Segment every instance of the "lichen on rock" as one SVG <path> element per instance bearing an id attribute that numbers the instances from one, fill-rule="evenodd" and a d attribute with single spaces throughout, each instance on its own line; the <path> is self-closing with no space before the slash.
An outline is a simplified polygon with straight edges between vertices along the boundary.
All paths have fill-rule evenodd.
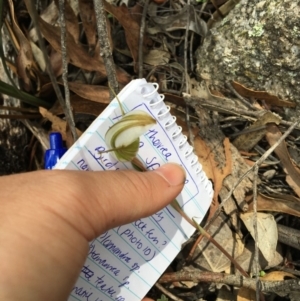
<path id="1" fill-rule="evenodd" d="M 207 79 L 214 85 L 222 89 L 226 81 L 234 80 L 254 90 L 266 91 L 277 96 L 282 99 L 300 103 L 300 1 L 290 0 L 241 0 L 229 14 L 212 28 L 204 40 L 203 45 L 197 50 L 197 72 L 202 78 Z M 289 117 L 293 116 L 292 111 L 285 110 Z"/>

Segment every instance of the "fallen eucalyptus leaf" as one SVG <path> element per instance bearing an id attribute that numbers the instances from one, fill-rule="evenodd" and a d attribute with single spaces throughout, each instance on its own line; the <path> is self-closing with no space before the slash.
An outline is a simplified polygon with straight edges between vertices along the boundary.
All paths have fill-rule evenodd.
<path id="1" fill-rule="evenodd" d="M 282 107 L 295 107 L 297 104 L 289 101 L 279 99 L 276 95 L 273 95 L 265 91 L 257 91 L 250 89 L 247 88 L 241 84 L 237 82 L 233 81 L 232 85 L 237 92 L 241 95 L 245 97 L 253 97 L 260 100 L 264 100 L 267 104 Z"/>
<path id="2" fill-rule="evenodd" d="M 258 194 L 257 201 L 257 210 L 260 211 L 268 211 L 284 213 L 299 217 L 300 217 L 300 199 L 297 198 L 291 195 L 277 195 L 277 194 L 273 196 L 272 195 L 268 195 Z M 246 202 L 247 202 L 249 206 L 248 210 L 253 212 L 253 206 L 252 197 L 250 196 L 246 198 Z"/>
<path id="3" fill-rule="evenodd" d="M 233 142 L 233 144 L 238 150 L 249 151 L 264 137 L 267 131 L 265 128 L 260 128 L 264 125 L 268 125 L 266 124 L 271 123 L 279 124 L 281 120 L 281 117 L 271 112 L 267 111 L 264 115 L 260 116 L 253 124 L 246 129 L 251 131 L 249 132 L 241 135 L 236 138 Z"/>
<path id="4" fill-rule="evenodd" d="M 257 242 L 260 250 L 263 255 L 268 262 L 271 262 L 275 255 L 278 238 L 278 234 L 277 225 L 273 215 L 259 212 L 257 214 L 257 224 L 258 240 Z M 253 238 L 255 240 L 254 226 L 253 228 L 254 212 L 244 213 L 240 215 L 240 217 Z"/>

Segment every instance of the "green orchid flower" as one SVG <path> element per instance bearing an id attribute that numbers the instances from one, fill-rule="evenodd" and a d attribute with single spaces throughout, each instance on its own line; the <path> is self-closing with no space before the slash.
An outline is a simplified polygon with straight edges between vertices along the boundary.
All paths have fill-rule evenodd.
<path id="1" fill-rule="evenodd" d="M 109 149 L 106 151 L 99 153 L 106 153 L 111 152 L 118 161 L 127 162 L 131 162 L 134 168 L 140 171 L 146 171 L 146 169 L 141 161 L 136 156 L 138 152 L 140 141 L 140 136 L 149 130 L 156 122 L 156 120 L 146 112 L 141 110 L 137 110 L 126 113 L 125 112 L 121 103 L 118 97 L 110 86 L 110 88 L 119 104 L 122 115 L 122 118 L 109 128 L 105 136 L 105 141 Z M 171 202 L 171 206 L 191 225 L 197 229 L 197 223 L 187 216 L 187 215 L 182 209 L 177 200 L 176 199 Z"/>
<path id="2" fill-rule="evenodd" d="M 115 158 L 120 161 L 127 161 L 131 162 L 136 156 L 139 148 L 139 144 L 140 140 L 139 137 L 149 130 L 155 123 L 156 125 L 156 120 L 147 113 L 143 111 L 139 110 L 135 110 L 126 114 L 116 123 L 108 130 L 105 136 L 105 141 L 108 146 L 110 151 L 114 154 Z"/>

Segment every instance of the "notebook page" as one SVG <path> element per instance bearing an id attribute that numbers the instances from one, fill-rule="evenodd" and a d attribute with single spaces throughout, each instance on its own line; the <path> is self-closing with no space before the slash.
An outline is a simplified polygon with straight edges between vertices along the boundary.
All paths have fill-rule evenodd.
<path id="1" fill-rule="evenodd" d="M 180 216 L 172 207 L 168 206 L 150 217 L 141 219 L 133 223 L 109 230 L 90 243 L 89 255 L 83 267 L 78 280 L 68 300 L 101 301 L 113 300 L 118 301 L 137 301 L 142 299 L 173 260 L 180 250 L 182 244 L 191 236 L 195 229 Z M 176 118 L 170 115 L 169 108 L 163 103 L 163 96 L 156 92 L 157 86 L 148 83 L 143 79 L 131 81 L 119 94 L 119 98 L 126 113 L 135 110 L 143 110 L 157 120 L 157 124 L 140 137 L 140 146 L 137 156 L 148 170 L 153 170 L 167 162 L 176 162 L 184 167 L 187 175 L 185 184 L 181 193 L 176 199 L 188 215 L 200 222 L 209 208 L 213 193 L 212 187 L 201 168 L 191 146 L 187 142 L 176 122 Z M 110 170 L 133 169 L 130 163 L 119 162 L 109 153 L 99 153 L 108 149 L 104 138 L 108 129 L 122 117 L 118 102 L 114 100 L 67 152 L 58 163 L 55 168 L 60 169 L 85 170 Z"/>

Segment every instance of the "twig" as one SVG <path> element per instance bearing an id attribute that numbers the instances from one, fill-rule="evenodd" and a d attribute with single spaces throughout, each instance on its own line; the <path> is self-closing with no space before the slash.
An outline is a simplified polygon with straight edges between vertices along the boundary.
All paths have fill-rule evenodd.
<path id="1" fill-rule="evenodd" d="M 248 110 L 240 109 L 236 106 L 226 103 L 226 99 L 224 97 L 224 104 L 221 103 L 221 101 L 211 100 L 206 99 L 192 96 L 184 93 L 183 97 L 186 103 L 187 104 L 193 107 L 195 107 L 201 103 L 201 107 L 205 108 L 222 113 L 239 116 L 245 116 L 253 118 L 258 118 L 262 115 L 264 111 L 252 111 Z"/>
<path id="2" fill-rule="evenodd" d="M 226 114 L 238 116 L 250 119 L 254 121 L 254 120 L 258 118 L 266 112 L 264 110 L 256 111 L 246 110 L 237 108 L 237 107 L 226 104 L 226 101 L 217 103 L 214 101 L 185 94 L 183 94 L 183 97 L 187 105 L 194 107 L 200 104 L 201 102 L 201 107 L 211 110 Z M 288 121 L 284 120 L 281 120 L 280 123 L 281 124 L 289 127 L 293 125 L 293 122 Z M 296 127 L 294 128 L 300 130 L 300 127 Z"/>
<path id="3" fill-rule="evenodd" d="M 254 213 L 253 218 L 253 222 L 255 246 L 254 259 L 255 270 L 256 290 L 256 301 L 260 301 L 260 289 L 259 268 L 259 244 L 258 239 L 257 218 L 257 182 L 259 166 L 255 166 L 254 170 L 253 189 L 253 207 Z"/>
<path id="4" fill-rule="evenodd" d="M 183 300 L 177 297 L 162 286 L 161 284 L 157 283 L 154 285 L 163 293 L 167 296 L 176 301 L 183 301 Z"/>
<path id="5" fill-rule="evenodd" d="M 216 2 L 214 1 L 216 0 L 211 0 L 211 4 L 212 3 L 214 7 L 217 11 L 219 15 L 223 20 L 224 16 L 220 10 Z"/>
<path id="6" fill-rule="evenodd" d="M 172 273 L 166 273 L 157 281 L 160 283 L 171 283 L 177 281 L 192 281 L 196 283 L 203 282 L 207 282 L 222 283 L 239 287 L 245 287 L 256 291 L 256 280 L 252 278 L 246 278 L 242 276 L 236 275 L 231 275 L 223 273 L 206 272 L 202 272 L 196 271 L 183 271 Z M 273 281 L 260 281 L 260 291 L 263 292 L 286 293 L 292 291 L 300 291 L 300 284 L 299 279 L 291 279 L 293 280 Z"/>
<path id="7" fill-rule="evenodd" d="M 212 224 L 215 219 L 220 213 L 224 205 L 231 197 L 234 191 L 238 186 L 254 169 L 254 168 L 258 167 L 264 162 L 280 143 L 282 143 L 285 139 L 296 127 L 299 123 L 300 122 L 300 118 L 298 118 L 286 131 L 275 144 L 268 149 L 260 158 L 260 159 L 255 162 L 255 164 L 246 171 L 233 186 L 225 198 L 220 204 L 218 208 L 215 212 L 211 219 L 207 224 L 205 228 L 206 229 L 211 224 Z M 196 108 L 202 106 L 202 104 L 192 101 L 193 98 L 195 101 L 195 98 L 185 94 L 184 98 L 187 99 L 187 103 L 192 106 Z"/>
<path id="8" fill-rule="evenodd" d="M 7 119 L 5 118 L 10 119 L 34 119 L 41 118 L 41 114 L 18 114 L 20 115 L 16 114 L 0 114 L 0 119 L 2 118 Z"/>
<path id="9" fill-rule="evenodd" d="M 248 108 L 254 110 L 259 110 L 259 109 L 255 107 L 251 104 L 243 97 L 234 89 L 230 82 L 225 82 L 225 84 L 236 97 Z"/>
<path id="10" fill-rule="evenodd" d="M 67 35 L 66 31 L 65 10 L 65 0 L 59 0 L 59 14 L 60 18 L 61 38 L 61 43 L 62 65 L 62 71 L 63 69 L 62 78 L 64 87 L 65 95 L 65 104 L 70 113 L 70 124 L 69 122 L 70 129 L 73 137 L 74 143 L 78 138 L 74 118 L 72 112 L 70 100 L 70 92 L 68 82 L 68 69 L 67 54 L 66 35 Z"/>
<path id="11" fill-rule="evenodd" d="M 139 68 L 138 77 L 141 78 L 143 78 L 143 49 L 144 35 L 146 23 L 146 17 L 148 9 L 149 1 L 150 0 L 145 0 L 144 5 L 142 17 L 141 22 L 140 32 L 139 39 L 139 62 L 138 60 Z"/>
<path id="12" fill-rule="evenodd" d="M 46 151 L 48 148 L 49 150 L 50 145 L 48 137 L 48 135 L 44 129 L 39 125 L 35 123 L 25 119 L 26 120 L 21 120 L 21 121 L 31 132 L 36 138 L 39 142 L 43 149 L 43 151 Z"/>
<path id="13" fill-rule="evenodd" d="M 234 265 L 239 272 L 245 277 L 249 277 L 249 276 L 238 263 L 220 244 L 207 232 L 199 225 L 197 223 L 193 218 L 194 224 L 195 224 L 198 231 L 204 236 L 220 250 Z"/>
<path id="14" fill-rule="evenodd" d="M 188 39 L 189 35 L 190 17 L 190 12 L 191 8 L 190 4 L 190 0 L 188 0 L 187 3 L 188 8 L 187 11 L 187 15 L 186 13 L 187 18 L 185 35 L 184 48 L 184 58 L 185 78 L 185 87 L 186 93 L 190 93 L 190 84 L 188 72 Z M 189 141 L 192 146 L 194 146 L 194 142 L 190 121 L 189 106 L 186 106 L 185 114 L 186 116 L 186 122 L 188 130 Z"/>
<path id="15" fill-rule="evenodd" d="M 104 9 L 103 0 L 93 0 L 96 17 L 97 27 L 97 31 L 100 47 L 100 55 L 103 59 L 107 75 L 108 81 L 113 90 L 118 94 L 119 90 L 116 74 L 115 65 L 113 60 L 112 51 L 109 42 L 108 35 L 108 31 L 107 27 L 105 14 Z M 111 100 L 115 97 L 112 92 L 110 92 L 110 98 Z"/>
<path id="16" fill-rule="evenodd" d="M 37 30 L 36 30 L 40 48 L 41 48 L 45 62 L 46 62 L 46 69 L 51 81 L 58 100 L 63 109 L 63 111 L 66 117 L 67 122 L 69 125 L 71 129 L 73 124 L 74 126 L 74 120 L 71 108 L 67 106 L 64 100 L 53 71 L 52 65 L 50 63 L 49 56 L 48 58 L 46 47 L 40 31 L 39 28 L 38 19 L 38 15 L 36 10 L 34 6 L 34 2 L 32 1 L 26 0 L 25 3 L 35 26 Z"/>
<path id="17" fill-rule="evenodd" d="M 0 110 L 15 111 L 21 112 L 34 113 L 38 113 L 40 112 L 36 109 L 27 108 L 23 108 L 8 106 L 1 106 L 0 104 Z"/>

